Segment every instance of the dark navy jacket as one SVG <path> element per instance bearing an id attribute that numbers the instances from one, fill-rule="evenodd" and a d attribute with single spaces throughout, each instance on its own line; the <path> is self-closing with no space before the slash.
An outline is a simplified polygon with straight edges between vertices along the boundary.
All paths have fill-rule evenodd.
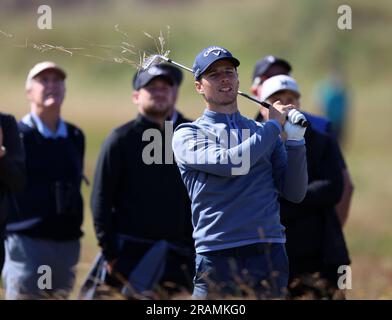
<path id="1" fill-rule="evenodd" d="M 23 189 L 25 182 L 25 171 L 24 154 L 22 144 L 17 126 L 16 120 L 13 116 L 0 113 L 0 123 L 3 133 L 3 145 L 7 150 L 5 155 L 0 160 L 0 238 L 2 237 L 2 233 L 7 215 L 16 214 L 18 209 L 14 198 L 13 193 Z"/>
<path id="2" fill-rule="evenodd" d="M 19 129 L 23 136 L 23 141 L 26 157 L 27 184 L 23 192 L 18 193 L 16 197 L 20 210 L 18 214 L 11 215 L 6 227 L 8 233 L 18 233 L 34 237 L 62 241 L 78 239 L 82 234 L 81 228 L 83 217 L 83 203 L 80 188 L 83 174 L 84 136 L 81 130 L 66 122 L 68 134 L 67 138 L 60 137 L 56 139 L 44 138 L 37 129 L 31 127 L 19 121 Z"/>
<path id="3" fill-rule="evenodd" d="M 350 264 L 349 256 L 341 226 L 335 211 L 334 207 L 340 200 L 343 190 L 343 183 L 342 170 L 346 165 L 340 149 L 335 139 L 329 134 L 331 129 L 330 122 L 324 118 L 304 113 L 311 125 L 307 129 L 305 134 L 307 162 L 309 183 L 304 202 L 296 204 L 280 198 L 282 223 L 286 228 L 286 235 L 287 239 L 286 246 L 290 264 L 290 276 L 294 277 L 298 274 L 305 272 L 325 271 L 332 268 L 336 275 L 337 266 Z M 259 112 L 255 119 L 262 122 L 262 117 Z"/>
<path id="4" fill-rule="evenodd" d="M 286 247 L 289 258 L 291 276 L 305 272 L 313 272 L 336 268 L 337 266 L 350 264 L 348 253 L 340 224 L 334 208 L 339 201 L 343 191 L 343 180 L 341 168 L 334 139 L 327 135 L 315 130 L 310 125 L 305 132 L 306 150 L 309 182 L 306 195 L 303 201 L 297 204 L 281 199 L 281 214 L 282 222 L 285 226 L 287 239 Z"/>

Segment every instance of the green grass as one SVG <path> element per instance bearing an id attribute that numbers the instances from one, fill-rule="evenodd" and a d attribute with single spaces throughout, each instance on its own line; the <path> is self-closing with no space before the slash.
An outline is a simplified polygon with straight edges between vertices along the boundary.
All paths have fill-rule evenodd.
<path id="1" fill-rule="evenodd" d="M 0 110 L 12 113 L 19 118 L 28 111 L 24 90 L 24 81 L 30 67 L 37 61 L 51 59 L 61 64 L 68 71 L 67 95 L 63 110 L 64 117 L 82 128 L 87 136 L 86 174 L 92 182 L 96 162 L 101 143 L 112 129 L 130 119 L 137 113 L 131 101 L 131 80 L 135 70 L 128 65 L 103 62 L 78 55 L 71 56 L 61 52 L 42 53 L 30 48 L 18 48 L 13 45 L 23 43 L 26 36 L 31 42 L 48 43 L 70 47 L 84 47 L 89 53 L 104 55 L 103 51 L 95 47 L 89 47 L 91 43 L 117 45 L 126 40 L 143 49 L 153 50 L 153 42 L 143 35 L 143 30 L 156 36 L 170 24 L 169 49 L 174 60 L 189 66 L 200 49 L 211 44 L 224 45 L 242 60 L 239 70 L 242 91 L 248 92 L 253 65 L 261 56 L 272 53 L 287 58 L 294 66 L 293 76 L 298 80 L 302 93 L 302 105 L 304 109 L 318 113 L 313 96 L 315 85 L 326 73 L 331 64 L 338 58 L 348 79 L 352 100 L 352 111 L 348 126 L 349 134 L 345 154 L 355 186 L 351 214 L 345 229 L 348 243 L 357 273 L 364 274 L 374 260 L 385 275 L 392 270 L 388 263 L 392 257 L 392 239 L 390 235 L 392 220 L 392 172 L 389 167 L 392 162 L 391 144 L 392 130 L 391 86 L 392 81 L 391 66 L 392 44 L 388 37 L 391 33 L 392 3 L 380 0 L 369 2 L 364 0 L 344 1 L 353 8 L 353 30 L 341 31 L 336 27 L 338 1 L 289 0 L 265 1 L 244 0 L 240 1 L 169 1 L 164 5 L 148 5 L 135 1 L 110 1 L 99 7 L 83 7 L 68 11 L 48 1 L 52 5 L 54 30 L 37 30 L 36 24 L 37 15 L 34 8 L 22 14 L 9 15 L 6 11 L 0 11 L 0 30 L 16 35 L 13 41 L 0 35 L 0 82 L 2 86 L 0 98 Z M 93 231 L 89 206 L 91 187 L 84 187 L 83 192 L 86 204 L 82 258 L 79 266 L 80 282 L 98 249 Z M 177 107 L 188 117 L 195 118 L 204 110 L 202 99 L 194 93 L 192 76 L 186 73 Z M 367 283 L 366 277 L 357 280 L 361 289 L 352 293 L 352 297 L 366 298 L 386 295 L 386 289 L 379 284 L 381 276 Z M 240 108 L 243 114 L 253 117 L 257 106 L 239 96 Z M 113 28 L 116 23 L 128 34 L 130 39 L 125 38 Z"/>

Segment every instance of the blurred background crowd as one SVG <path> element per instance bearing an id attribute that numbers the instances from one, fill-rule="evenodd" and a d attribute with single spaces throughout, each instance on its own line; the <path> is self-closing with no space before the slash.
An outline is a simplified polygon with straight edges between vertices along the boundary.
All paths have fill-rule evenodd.
<path id="1" fill-rule="evenodd" d="M 292 74 L 300 84 L 302 108 L 313 113 L 327 116 L 336 128 L 355 187 L 349 218 L 344 230 L 352 261 L 353 288 L 347 292 L 348 297 L 361 299 L 392 298 L 392 196 L 392 173 L 389 167 L 392 162 L 390 109 L 392 75 L 390 71 L 392 46 L 388 39 L 392 26 L 392 4 L 387 1 L 322 1 L 300 0 L 258 1 L 246 0 L 240 1 L 148 0 L 44 1 L 51 7 L 53 30 L 40 30 L 37 26 L 39 2 L 2 0 L 0 4 L 0 110 L 14 115 L 19 120 L 29 111 L 23 85 L 28 71 L 36 63 L 43 60 L 55 61 L 67 70 L 67 93 L 62 112 L 64 118 L 82 128 L 86 136 L 85 176 L 92 180 L 98 153 L 104 139 L 113 128 L 134 117 L 137 111 L 131 100 L 131 79 L 136 70 L 132 65 L 113 59 L 121 56 L 121 44 L 135 45 L 135 54 L 123 54 L 129 59 L 139 63 L 139 51 L 156 52 L 156 43 L 145 32 L 157 39 L 161 30 L 172 59 L 190 67 L 196 53 L 203 47 L 216 43 L 228 48 L 242 61 L 239 69 L 240 89 L 247 93 L 252 83 L 252 72 L 255 62 L 265 55 L 272 54 L 286 59 L 294 66 Z M 91 188 L 83 184 L 85 203 L 84 236 L 82 240 L 82 254 L 78 267 L 78 284 L 83 280 L 98 249 L 92 225 L 89 204 Z M 196 119 L 202 112 L 205 106 L 194 90 L 193 79 L 190 74 L 185 74 L 176 108 L 189 118 Z M 339 16 L 337 9 L 344 3 L 352 8 L 352 30 L 339 30 L 337 23 Z M 251 101 L 239 98 L 240 111 L 253 119 L 257 109 Z M 43 43 L 70 49 L 73 54 L 59 50 L 42 50 Z M 338 109 L 328 108 L 331 103 L 341 105 Z"/>

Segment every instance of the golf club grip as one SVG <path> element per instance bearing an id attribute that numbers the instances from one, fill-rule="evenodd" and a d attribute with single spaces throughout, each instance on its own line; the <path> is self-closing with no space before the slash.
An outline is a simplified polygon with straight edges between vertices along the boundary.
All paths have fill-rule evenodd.
<path id="1" fill-rule="evenodd" d="M 271 107 L 271 104 L 267 103 L 268 102 L 258 100 L 258 99 L 247 94 L 241 91 L 238 91 L 238 94 L 247 98 L 259 104 L 268 109 Z M 303 119 L 300 119 L 300 120 L 297 124 L 303 127 L 308 127 L 308 121 Z"/>

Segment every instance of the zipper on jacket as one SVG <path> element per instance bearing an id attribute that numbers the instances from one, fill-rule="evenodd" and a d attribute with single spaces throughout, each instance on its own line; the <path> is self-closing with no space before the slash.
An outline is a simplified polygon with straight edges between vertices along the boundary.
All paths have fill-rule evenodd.
<path id="1" fill-rule="evenodd" d="M 242 143 L 242 136 L 241 131 L 237 124 L 236 123 L 235 118 L 235 114 L 230 114 L 232 115 L 226 115 L 227 118 L 229 122 L 229 127 L 230 129 L 234 129 L 238 131 L 238 135 L 239 141 L 237 142 Z"/>

